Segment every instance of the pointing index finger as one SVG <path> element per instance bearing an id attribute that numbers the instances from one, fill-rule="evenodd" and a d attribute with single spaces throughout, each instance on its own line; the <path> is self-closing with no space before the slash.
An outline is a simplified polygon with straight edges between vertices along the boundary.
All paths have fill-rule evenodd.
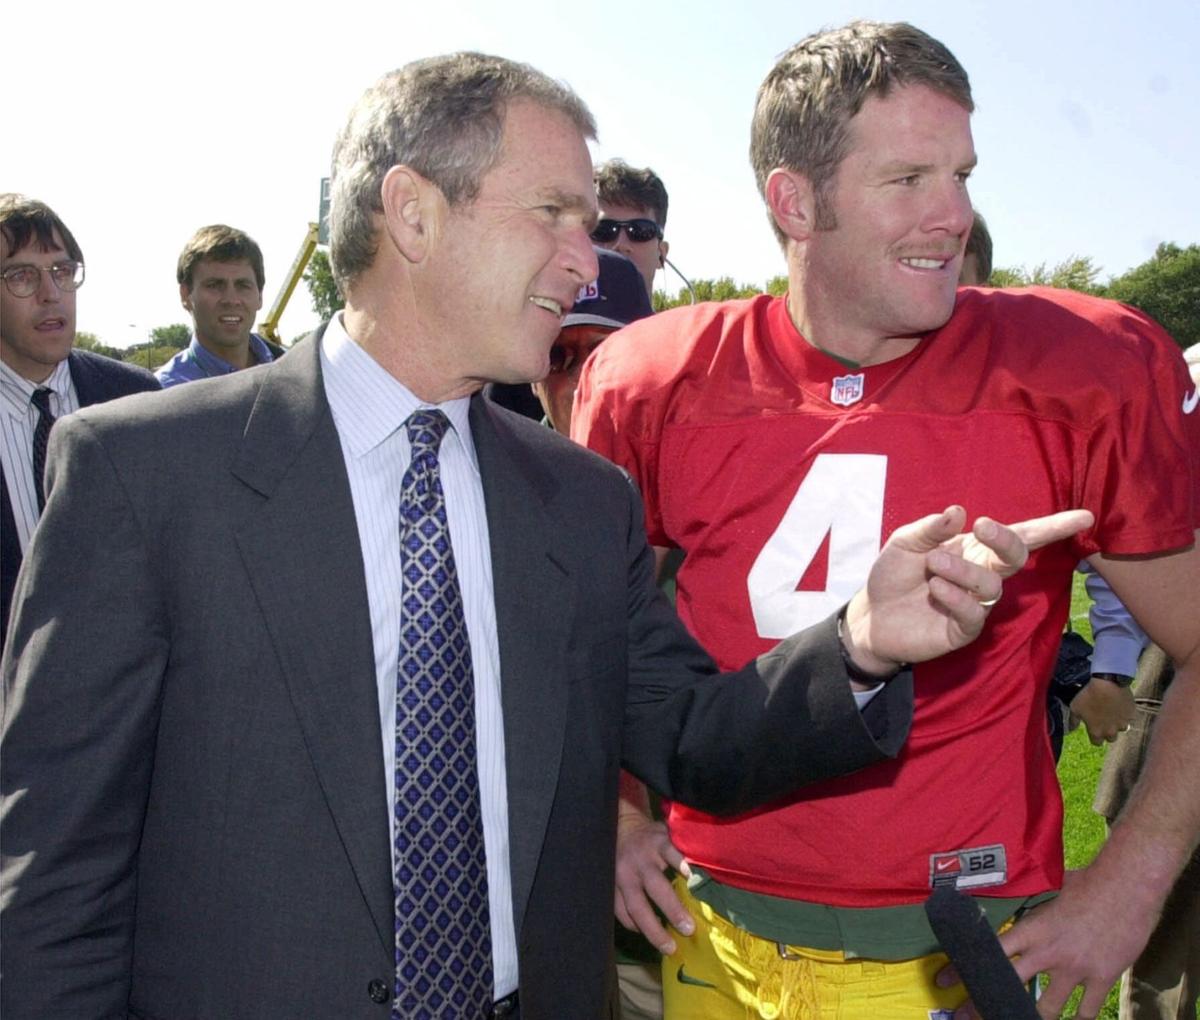
<path id="1" fill-rule="evenodd" d="M 1075 509 L 1014 523 L 1010 527 L 1031 551 L 1072 536 L 1093 526 L 1095 517 L 1089 510 Z"/>

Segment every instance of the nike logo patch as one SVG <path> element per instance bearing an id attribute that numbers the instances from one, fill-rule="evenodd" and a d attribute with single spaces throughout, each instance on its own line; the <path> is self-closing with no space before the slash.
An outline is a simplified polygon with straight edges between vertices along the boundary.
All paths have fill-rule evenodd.
<path id="1" fill-rule="evenodd" d="M 678 982 L 682 984 L 708 988 L 716 988 L 716 985 L 701 979 L 695 978 L 685 973 L 684 966 L 681 964 L 678 969 L 676 977 Z"/>
<path id="2" fill-rule="evenodd" d="M 1182 410 L 1185 415 L 1193 412 L 1200 403 L 1200 389 L 1194 388 L 1191 394 L 1184 397 L 1182 404 Z"/>

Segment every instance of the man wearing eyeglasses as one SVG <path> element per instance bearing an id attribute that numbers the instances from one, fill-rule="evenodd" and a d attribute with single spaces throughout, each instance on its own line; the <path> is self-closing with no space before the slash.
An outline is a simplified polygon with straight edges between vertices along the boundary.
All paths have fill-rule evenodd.
<path id="1" fill-rule="evenodd" d="M 146 370 L 84 351 L 72 351 L 76 324 L 75 294 L 86 273 L 81 248 L 63 222 L 46 204 L 15 193 L 0 194 L 0 232 L 3 238 L 0 266 L 0 535 L 0 646 L 2 650 L 11 600 L 22 559 L 44 505 L 43 470 L 48 431 L 55 420 L 81 407 L 140 391 L 159 389 L 157 381 Z"/>
<path id="2" fill-rule="evenodd" d="M 648 295 L 652 297 L 655 274 L 665 264 L 670 245 L 663 239 L 668 207 L 668 195 L 662 180 L 649 168 L 633 168 L 621 159 L 613 159 L 597 166 L 594 173 L 600 218 L 591 235 L 595 244 L 627 256 L 635 265 L 643 277 Z"/>

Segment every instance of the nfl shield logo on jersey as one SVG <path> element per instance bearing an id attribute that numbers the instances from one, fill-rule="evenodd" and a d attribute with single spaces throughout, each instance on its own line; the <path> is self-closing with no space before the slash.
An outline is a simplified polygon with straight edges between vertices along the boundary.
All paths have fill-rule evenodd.
<path id="1" fill-rule="evenodd" d="M 833 403 L 843 406 L 848 406 L 860 400 L 863 396 L 865 377 L 863 373 L 835 377 L 832 381 L 831 394 L 830 398 Z"/>

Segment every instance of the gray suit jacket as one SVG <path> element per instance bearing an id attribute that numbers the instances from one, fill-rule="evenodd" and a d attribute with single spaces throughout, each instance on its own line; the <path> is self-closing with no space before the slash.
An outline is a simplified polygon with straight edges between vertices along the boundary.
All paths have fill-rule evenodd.
<path id="1" fill-rule="evenodd" d="M 73 350 L 68 356 L 68 366 L 80 406 L 87 406 L 112 400 L 129 394 L 161 389 L 157 379 L 144 369 L 87 351 Z M 22 560 L 22 556 L 6 479 L 0 469 L 0 652 L 3 648 L 12 596 Z"/>
<path id="2" fill-rule="evenodd" d="M 16 594 L 11 644 L 3 665 L 7 701 L 0 761 L 3 910 L 0 914 L 0 1006 L 6 1020 L 100 1017 L 386 1020 L 390 1010 L 368 994 L 393 984 L 392 876 L 373 655 L 361 553 L 341 450 L 321 381 L 317 342 L 309 340 L 276 364 L 79 413 L 54 430 L 51 453 L 52 494 Z M 874 740 L 853 705 L 830 622 L 733 675 L 720 677 L 656 591 L 636 493 L 618 469 L 545 429 L 476 398 L 470 411 L 491 532 L 506 738 L 513 894 L 524 1020 L 602 1017 L 612 1009 L 611 925 L 617 776 L 622 763 L 666 795 L 714 811 L 739 811 L 803 782 L 856 768 L 897 750 L 907 731 L 910 687 L 896 681 L 873 709 Z M 95 534 L 81 561 L 76 537 Z"/>

